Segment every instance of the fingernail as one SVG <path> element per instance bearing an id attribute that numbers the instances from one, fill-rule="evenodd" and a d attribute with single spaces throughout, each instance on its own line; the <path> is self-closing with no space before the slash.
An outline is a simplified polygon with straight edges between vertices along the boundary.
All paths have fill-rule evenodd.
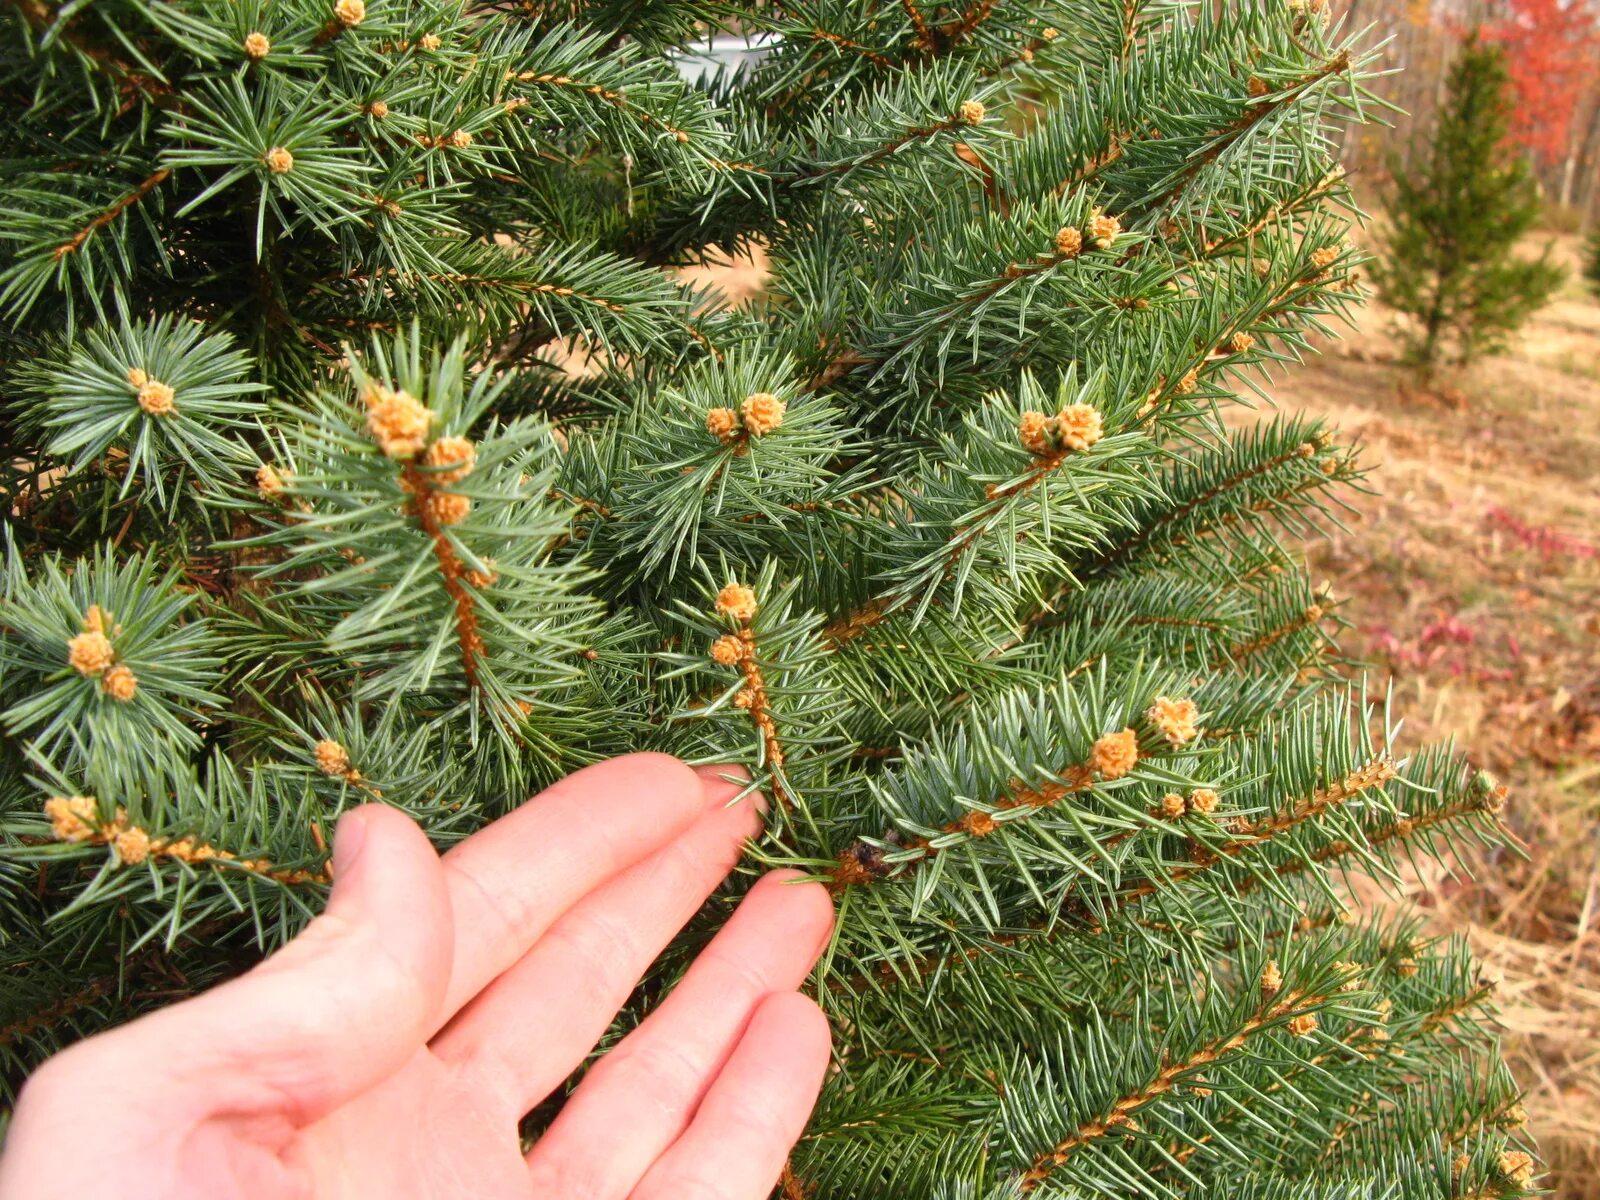
<path id="1" fill-rule="evenodd" d="M 331 864 L 334 877 L 339 878 L 353 866 L 365 843 L 367 831 L 364 816 L 359 810 L 352 810 L 341 816 L 336 826 Z"/>

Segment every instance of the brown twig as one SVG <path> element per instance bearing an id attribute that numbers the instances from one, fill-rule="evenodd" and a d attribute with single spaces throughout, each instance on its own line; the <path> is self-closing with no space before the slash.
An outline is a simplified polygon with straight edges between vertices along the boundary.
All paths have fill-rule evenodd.
<path id="1" fill-rule="evenodd" d="M 462 287 L 494 286 L 526 294 L 546 294 L 564 298 L 572 298 L 614 312 L 626 312 L 626 306 L 599 296 L 581 292 L 567 286 L 459 273 L 427 273 L 421 276 L 431 282 L 446 283 Z M 350 273 L 331 277 L 343 282 L 362 283 L 376 280 L 386 275 L 403 278 L 402 273 L 391 269 L 370 273 Z"/>
<path id="2" fill-rule="evenodd" d="M 680 144 L 690 141 L 690 134 L 658 118 L 634 105 L 621 93 L 565 75 L 527 71 L 523 72 L 508 72 L 507 77 L 515 82 L 576 89 L 632 114 L 644 125 L 657 127 L 672 135 Z"/>
<path id="3" fill-rule="evenodd" d="M 1314 604 L 1282 624 L 1229 648 L 1210 663 L 1215 670 L 1231 663 L 1239 663 L 1268 649 L 1284 639 L 1305 629 L 1315 627 L 1326 614 L 1327 610 L 1323 604 Z"/>
<path id="4" fill-rule="evenodd" d="M 779 182 L 790 183 L 811 180 L 869 165 L 887 158 L 913 142 L 934 136 L 940 133 L 963 127 L 966 123 L 957 115 L 941 121 L 908 130 L 890 142 L 885 143 L 866 155 L 846 161 L 812 169 L 772 177 Z"/>
<path id="5" fill-rule="evenodd" d="M 818 28 L 814 28 L 809 32 L 813 38 L 847 49 L 859 54 L 875 65 L 888 69 L 896 66 L 891 59 L 861 44 L 843 36 Z"/>
<path id="6" fill-rule="evenodd" d="M 965 40 L 990 16 L 998 0 L 972 0 L 958 19 L 942 27 L 940 34 L 945 46 L 954 46 Z"/>
<path id="7" fill-rule="evenodd" d="M 932 31 L 915 0 L 900 0 L 901 6 L 910 21 L 915 32 L 915 44 L 925 51 L 931 52 L 934 48 Z"/>
<path id="8" fill-rule="evenodd" d="M 465 568 L 445 532 L 431 501 L 435 490 L 427 475 L 415 463 L 409 462 L 402 468 L 402 478 L 412 497 L 412 511 L 431 541 L 445 590 L 453 602 L 458 642 L 468 689 L 478 691 L 478 664 L 483 648 L 473 596 L 463 581 Z"/>
<path id="9" fill-rule="evenodd" d="M 37 1031 L 56 1025 L 72 1013 L 93 1003 L 105 996 L 115 986 L 116 980 L 112 978 L 101 978 L 93 981 L 86 987 L 58 1001 L 46 1009 L 26 1015 L 0 1028 L 0 1047 L 9 1046 Z"/>
<path id="10" fill-rule="evenodd" d="M 831 873 L 830 887 L 837 893 L 848 887 L 873 883 L 898 870 L 902 877 L 938 855 L 941 851 L 925 839 L 919 839 L 905 848 L 919 852 L 919 857 L 894 864 L 884 863 L 881 850 L 866 842 L 854 841 L 841 852 Z M 1014 778 L 1006 791 L 991 806 L 997 810 L 1027 809 L 1035 813 L 1050 808 L 1066 797 L 1094 790 L 1095 766 L 1091 760 L 1069 766 L 1059 773 L 1060 782 L 1051 779 L 1035 789 Z M 969 839 L 985 838 L 998 831 L 1002 823 L 981 809 L 972 809 L 959 819 L 941 826 L 941 834 L 964 834 Z M 1088 854 L 1092 860 L 1130 837 L 1137 831 L 1129 830 L 1114 836 Z M 1141 748 L 1135 758 L 1145 753 Z"/>
<path id="11" fill-rule="evenodd" d="M 146 178 L 139 185 L 97 216 L 65 242 L 56 247 L 52 255 L 57 261 L 79 250 L 87 238 L 99 229 L 109 224 L 129 208 L 136 204 L 169 177 L 170 170 L 162 167 Z"/>
<path id="12" fill-rule="evenodd" d="M 1199 508 L 1222 495 L 1263 476 L 1296 459 L 1305 457 L 1304 443 L 1238 471 L 1164 514 L 1141 530 L 1139 534 L 1100 556 L 1095 565 L 1102 567 L 1126 558 L 1148 542 L 1165 527 L 1183 519 Z"/>
<path id="13" fill-rule="evenodd" d="M 779 802 L 784 808 L 793 808 L 793 799 L 782 780 L 785 753 L 778 737 L 776 720 L 773 716 L 764 678 L 759 665 L 755 635 L 748 620 L 741 619 L 739 633 L 732 635 L 739 642 L 739 653 L 735 664 L 744 676 L 745 685 L 735 698 L 735 705 L 747 710 L 762 740 L 764 757 L 772 774 L 774 791 Z"/>

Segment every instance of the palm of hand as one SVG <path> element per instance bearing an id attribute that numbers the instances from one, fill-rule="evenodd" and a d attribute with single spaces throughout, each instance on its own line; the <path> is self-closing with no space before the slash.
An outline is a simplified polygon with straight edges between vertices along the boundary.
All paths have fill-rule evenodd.
<path id="1" fill-rule="evenodd" d="M 41 1069 L 23 1093 L 0 1172 L 0 1192 L 19 1200 L 89 1195 L 185 1197 L 531 1197 L 633 1200 L 688 1196 L 754 1200 L 767 1194 L 813 1103 L 827 1059 L 828 1026 L 814 1003 L 796 993 L 832 927 L 826 892 L 773 875 L 759 882 L 670 996 L 584 1077 L 545 1136 L 524 1155 L 516 1124 L 581 1063 L 651 960 L 729 870 L 759 820 L 750 802 L 728 808 L 735 786 L 661 756 L 636 754 L 574 775 L 439 859 L 408 818 L 374 806 L 341 821 L 334 857 L 337 883 L 328 911 L 290 946 L 241 979 L 73 1048 Z"/>

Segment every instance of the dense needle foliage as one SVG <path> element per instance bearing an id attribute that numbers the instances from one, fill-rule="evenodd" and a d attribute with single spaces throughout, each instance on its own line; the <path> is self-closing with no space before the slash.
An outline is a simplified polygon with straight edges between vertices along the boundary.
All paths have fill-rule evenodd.
<path id="1" fill-rule="evenodd" d="M 53 1047 L 234 973 L 294 933 L 325 897 L 327 834 L 341 809 L 374 800 L 403 808 L 445 846 L 580 764 L 637 747 L 746 766 L 772 800 L 766 836 L 640 989 L 617 1031 L 638 1020 L 760 867 L 797 864 L 834 888 L 839 931 L 812 984 L 834 1023 L 838 1066 L 781 1186 L 789 1198 L 1044 1195 L 1514 1197 L 1533 1187 L 1516 1096 L 1485 1021 L 1490 988 L 1460 945 L 1348 909 L 1346 872 L 1391 879 L 1409 857 L 1499 838 L 1503 788 L 1446 749 L 1402 751 L 1337 652 L 1338 600 L 1312 584 L 1291 546 L 1337 514 L 1360 474 L 1352 448 L 1307 418 L 1228 419 L 1360 298 L 1334 135 L 1369 109 L 1374 52 L 1308 0 L 971 0 L 464 4 L 459 0 L 11 0 L 0 12 L 0 127 L 4 577 L 0 589 L 0 1052 L 8 1091 Z M 762 296 L 736 310 L 683 286 L 673 268 L 760 244 L 773 270 Z M 720 28 L 758 39 L 738 72 L 688 70 L 695 45 Z"/>

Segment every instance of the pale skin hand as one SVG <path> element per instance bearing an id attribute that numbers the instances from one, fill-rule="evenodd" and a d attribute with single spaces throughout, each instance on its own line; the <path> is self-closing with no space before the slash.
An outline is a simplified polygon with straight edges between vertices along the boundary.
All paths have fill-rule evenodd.
<path id="1" fill-rule="evenodd" d="M 632 755 L 580 771 L 439 857 L 410 818 L 378 805 L 350 811 L 340 821 L 334 843 L 335 882 L 327 911 L 287 947 L 238 980 L 70 1048 L 37 1071 L 21 1095 L 0 1167 L 0 1194 L 11 1200 L 102 1197 L 227 1198 L 481 1198 L 485 1200 L 764 1200 L 808 1117 L 828 1064 L 829 1026 L 817 1006 L 797 991 L 831 934 L 832 908 L 825 889 L 774 873 L 761 880 L 667 998 L 587 1074 L 545 1136 L 524 1156 L 516 1123 L 581 1064 L 650 962 L 731 868 L 760 821 L 750 799 L 728 808 L 737 787 L 662 755 Z"/>

